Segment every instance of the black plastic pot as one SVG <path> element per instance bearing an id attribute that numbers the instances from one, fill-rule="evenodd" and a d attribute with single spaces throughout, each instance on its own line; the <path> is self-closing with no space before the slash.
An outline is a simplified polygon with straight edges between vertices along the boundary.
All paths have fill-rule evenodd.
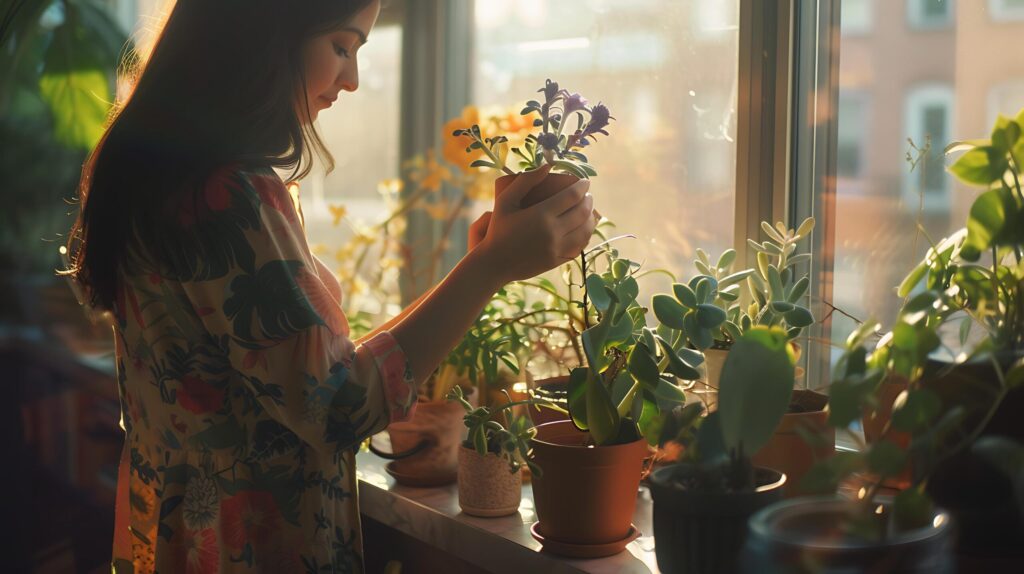
<path id="1" fill-rule="evenodd" d="M 945 512 L 936 512 L 930 526 L 897 534 L 881 542 L 871 542 L 844 535 L 838 527 L 851 502 L 842 498 L 825 496 L 796 498 L 767 507 L 753 516 L 749 524 L 750 530 L 741 559 L 742 571 L 751 574 L 838 574 L 852 573 L 947 574 L 957 571 L 952 557 L 953 533 L 951 517 Z"/>
<path id="2" fill-rule="evenodd" d="M 956 553 L 961 556 L 1024 561 L 1024 520 L 1013 502 L 1015 494 L 1012 482 L 1000 470 L 967 449 L 947 459 L 934 468 L 928 478 L 927 491 L 937 505 L 948 510 L 958 526 Z M 949 363 L 929 359 L 921 385 L 936 393 L 943 402 L 943 412 L 961 406 L 966 412 L 962 428 L 974 428 L 990 408 L 992 399 L 999 387 L 998 377 L 992 363 L 988 359 L 950 367 Z M 981 436 L 1006 436 L 1024 443 L 1024 387 L 1018 387 L 1008 393 L 983 431 Z M 1020 355 L 1006 354 L 999 361 L 1005 373 Z M 956 435 L 948 440 L 960 440 Z"/>
<path id="3" fill-rule="evenodd" d="M 653 519 L 656 557 L 659 569 L 663 574 L 726 574 L 737 571 L 739 554 L 746 536 L 748 519 L 759 510 L 783 498 L 786 476 L 772 469 L 756 468 L 759 487 L 753 492 L 728 493 L 691 491 L 681 488 L 676 481 L 693 475 L 695 471 L 691 464 L 676 464 L 659 469 L 650 476 L 649 484 L 653 500 Z"/>

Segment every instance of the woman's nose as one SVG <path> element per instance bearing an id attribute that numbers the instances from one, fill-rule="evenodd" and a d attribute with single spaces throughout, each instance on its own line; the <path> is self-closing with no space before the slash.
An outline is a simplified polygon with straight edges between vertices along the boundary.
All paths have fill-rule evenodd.
<path id="1" fill-rule="evenodd" d="M 348 66 L 346 65 L 339 78 L 341 90 L 352 92 L 357 91 L 359 84 L 358 62 L 353 58 Z"/>

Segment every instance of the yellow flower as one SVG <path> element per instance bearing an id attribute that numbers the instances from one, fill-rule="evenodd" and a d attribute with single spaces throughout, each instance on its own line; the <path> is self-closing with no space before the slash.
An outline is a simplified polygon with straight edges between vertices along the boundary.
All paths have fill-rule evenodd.
<path id="1" fill-rule="evenodd" d="M 336 227 L 340 225 L 341 221 L 347 213 L 347 208 L 343 205 L 329 204 L 328 207 L 333 219 L 332 220 L 332 225 Z"/>
<path id="2" fill-rule="evenodd" d="M 468 172 L 473 169 L 469 165 L 478 159 L 482 159 L 485 155 L 482 150 L 476 149 L 466 152 L 467 148 L 471 142 L 469 138 L 462 136 L 454 136 L 453 131 L 470 128 L 472 125 L 481 123 L 479 109 L 474 106 L 467 106 L 460 117 L 452 119 L 442 127 L 442 139 L 443 143 L 442 156 L 447 162 L 457 167 L 464 172 Z"/>
<path id="3" fill-rule="evenodd" d="M 428 153 L 423 178 L 420 182 L 421 187 L 430 191 L 438 191 L 443 183 L 451 178 L 451 173 L 449 169 L 437 161 L 433 153 Z"/>

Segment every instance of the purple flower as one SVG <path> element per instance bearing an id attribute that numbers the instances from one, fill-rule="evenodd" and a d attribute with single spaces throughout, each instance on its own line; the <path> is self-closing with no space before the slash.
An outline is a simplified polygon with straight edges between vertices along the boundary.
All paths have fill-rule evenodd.
<path id="1" fill-rule="evenodd" d="M 547 150 L 557 150 L 558 146 L 558 137 L 553 133 L 542 133 L 537 136 L 537 143 L 543 148 Z"/>
<path id="2" fill-rule="evenodd" d="M 608 135 L 608 133 L 604 128 L 608 126 L 610 119 L 614 119 L 610 114 L 609 108 L 600 103 L 591 108 L 591 117 L 580 136 L 581 139 L 598 134 Z"/>
<path id="3" fill-rule="evenodd" d="M 567 116 L 572 113 L 579 111 L 587 111 L 587 101 L 584 97 L 577 93 L 570 94 L 567 90 L 562 90 L 560 93 L 564 99 L 564 115 Z"/>
<path id="4" fill-rule="evenodd" d="M 559 87 L 557 82 L 554 82 L 547 78 L 544 88 L 537 91 L 544 93 L 546 102 L 549 103 L 554 100 L 559 91 Z"/>

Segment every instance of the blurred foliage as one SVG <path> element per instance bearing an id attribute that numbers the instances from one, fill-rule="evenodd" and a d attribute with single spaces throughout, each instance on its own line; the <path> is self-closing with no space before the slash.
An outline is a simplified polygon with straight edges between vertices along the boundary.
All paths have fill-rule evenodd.
<path id="1" fill-rule="evenodd" d="M 0 50 L 5 54 L 0 60 L 0 137 L 4 151 L 0 160 L 0 189 L 5 207 L 0 225 L 0 266 L 25 272 L 48 273 L 60 266 L 57 251 L 71 222 L 72 203 L 83 160 L 100 138 L 114 99 L 113 90 L 116 69 L 129 45 L 128 38 L 110 16 L 104 3 L 94 0 L 15 0 L 1 13 Z"/>

